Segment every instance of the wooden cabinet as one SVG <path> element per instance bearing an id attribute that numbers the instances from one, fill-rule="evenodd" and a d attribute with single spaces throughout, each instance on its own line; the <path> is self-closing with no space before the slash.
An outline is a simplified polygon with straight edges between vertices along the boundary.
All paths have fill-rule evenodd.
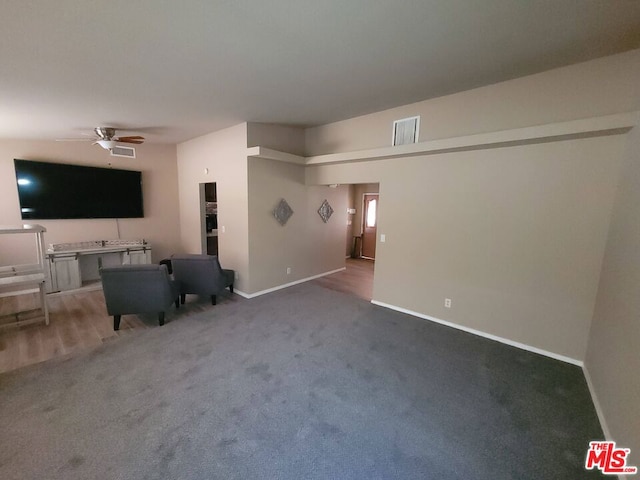
<path id="1" fill-rule="evenodd" d="M 122 264 L 130 264 L 134 265 L 141 264 L 151 264 L 151 249 L 145 249 L 143 250 L 128 250 L 123 253 Z"/>
<path id="2" fill-rule="evenodd" d="M 50 257 L 50 274 L 52 291 L 70 290 L 80 288 L 82 284 L 81 280 L 79 260 L 76 253 L 71 255 L 59 255 Z"/>
<path id="3" fill-rule="evenodd" d="M 152 262 L 151 253 L 151 247 L 143 240 L 108 240 L 102 241 L 82 242 L 52 245 L 47 254 L 48 259 L 47 292 L 54 292 L 70 290 L 93 284 L 99 287 L 100 281 L 99 270 L 101 266 L 149 264 Z"/>

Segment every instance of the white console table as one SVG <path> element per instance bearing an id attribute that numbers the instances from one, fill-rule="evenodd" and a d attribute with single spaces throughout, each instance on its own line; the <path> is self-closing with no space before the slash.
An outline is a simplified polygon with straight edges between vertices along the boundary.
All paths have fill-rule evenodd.
<path id="1" fill-rule="evenodd" d="M 77 289 L 92 283 L 98 284 L 100 279 L 99 272 L 99 267 L 127 264 L 151 264 L 151 246 L 143 240 L 100 240 L 96 241 L 61 244 L 52 244 L 47 251 L 47 279 L 46 286 L 48 292 L 53 292 Z"/>
<path id="2" fill-rule="evenodd" d="M 4 315 L 14 321 L 9 322 L 1 321 L 0 326 L 21 325 L 43 321 L 49 325 L 49 315 L 46 301 L 45 290 L 46 272 L 45 265 L 44 242 L 43 233 L 47 230 L 39 225 L 23 225 L 21 226 L 0 226 L 0 235 L 19 234 L 30 234 L 35 236 L 35 243 L 37 263 L 31 264 L 4 266 L 0 267 L 0 295 L 5 296 L 14 296 L 32 292 L 36 286 L 39 292 L 40 307 L 35 309 Z"/>

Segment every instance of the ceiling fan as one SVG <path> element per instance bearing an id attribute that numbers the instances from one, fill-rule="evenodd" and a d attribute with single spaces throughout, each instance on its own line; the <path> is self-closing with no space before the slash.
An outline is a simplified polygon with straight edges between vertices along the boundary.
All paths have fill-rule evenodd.
<path id="1" fill-rule="evenodd" d="M 116 137 L 116 128 L 110 127 L 95 127 L 94 132 L 97 138 L 78 138 L 58 139 L 55 141 L 92 141 L 105 149 L 110 150 L 117 146 L 118 143 L 141 144 L 144 142 L 144 137 L 136 135 L 137 136 L 124 136 Z"/>

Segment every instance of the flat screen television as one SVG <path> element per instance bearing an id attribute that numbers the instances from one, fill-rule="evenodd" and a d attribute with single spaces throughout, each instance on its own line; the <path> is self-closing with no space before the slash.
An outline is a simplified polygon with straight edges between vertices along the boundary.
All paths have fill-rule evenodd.
<path id="1" fill-rule="evenodd" d="M 53 163 L 14 159 L 16 178 L 22 219 L 77 219 L 100 218 L 143 218 L 143 201 L 141 179 L 141 172 L 125 170 Z"/>

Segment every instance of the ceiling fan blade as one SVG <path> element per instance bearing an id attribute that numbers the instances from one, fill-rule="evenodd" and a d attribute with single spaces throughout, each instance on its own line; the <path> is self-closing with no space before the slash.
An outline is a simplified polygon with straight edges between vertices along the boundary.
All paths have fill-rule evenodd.
<path id="1" fill-rule="evenodd" d="M 118 138 L 125 139 L 129 139 L 144 140 L 145 138 L 146 137 L 139 136 L 135 135 L 137 136 L 121 136 Z"/>
<path id="2" fill-rule="evenodd" d="M 119 143 L 142 144 L 144 140 L 139 140 L 135 138 L 131 137 L 120 137 L 113 140 L 117 141 Z"/>
<path id="3" fill-rule="evenodd" d="M 95 141 L 95 138 L 63 138 L 59 139 L 54 140 L 60 142 L 69 141 L 78 141 L 82 142 L 91 141 Z"/>

